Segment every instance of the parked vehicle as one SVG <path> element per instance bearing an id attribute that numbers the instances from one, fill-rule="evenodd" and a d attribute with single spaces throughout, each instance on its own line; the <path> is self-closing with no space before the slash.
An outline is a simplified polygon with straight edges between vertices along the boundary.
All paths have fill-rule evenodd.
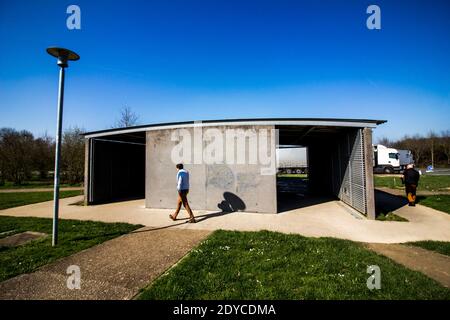
<path id="1" fill-rule="evenodd" d="M 398 149 L 391 148 L 381 145 L 373 145 L 374 159 L 374 173 L 391 173 L 400 172 L 401 170 L 399 155 Z"/>
<path id="2" fill-rule="evenodd" d="M 307 173 L 307 147 L 291 146 L 281 146 L 276 149 L 276 161 L 278 173 L 284 173 L 288 174 L 295 173 L 299 174 L 303 173 Z"/>

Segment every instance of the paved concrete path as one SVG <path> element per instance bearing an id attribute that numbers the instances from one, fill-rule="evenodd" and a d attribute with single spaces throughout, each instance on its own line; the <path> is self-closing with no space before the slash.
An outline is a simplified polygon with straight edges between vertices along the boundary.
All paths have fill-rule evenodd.
<path id="1" fill-rule="evenodd" d="M 131 299 L 144 287 L 183 257 L 192 247 L 196 245 L 208 235 L 209 231 L 142 228 L 131 233 L 103 243 L 52 263 L 41 268 L 36 272 L 18 276 L 0 283 L 0 299 L 102 299 Z M 79 265 L 81 273 L 81 290 L 71 290 L 67 288 L 67 281 L 69 276 L 66 272 L 70 265 Z"/>
<path id="2" fill-rule="evenodd" d="M 368 248 L 397 262 L 413 270 L 419 271 L 438 282 L 444 286 L 450 289 L 450 257 L 418 247 L 398 244 L 365 244 Z"/>
<path id="3" fill-rule="evenodd" d="M 70 205 L 83 200 L 82 196 L 61 199 L 60 204 L 60 218 L 67 219 L 94 220 L 108 222 L 125 222 L 161 228 L 167 228 L 205 230 L 214 230 L 218 229 L 255 231 L 260 230 L 267 230 L 298 234 L 315 237 L 333 237 L 371 243 L 397 243 L 426 240 L 450 241 L 450 215 L 421 205 L 414 207 L 400 206 L 394 210 L 396 214 L 409 220 L 409 222 L 379 221 L 369 220 L 362 217 L 352 209 L 338 201 L 330 201 L 316 204 L 278 214 L 265 214 L 241 212 L 228 213 L 193 210 L 199 221 L 195 224 L 187 224 L 186 220 L 170 221 L 168 216 L 173 210 L 157 209 L 149 209 L 144 207 L 144 200 L 138 200 L 91 206 L 84 206 Z M 0 210 L 0 215 L 48 217 L 52 217 L 52 201 L 48 201 L 10 209 Z M 179 217 L 187 217 L 186 213 L 182 211 Z"/>
<path id="4" fill-rule="evenodd" d="M 423 190 L 417 190 L 417 196 L 421 196 L 439 195 L 441 194 L 448 195 L 450 194 L 450 190 L 441 190 L 437 191 Z M 386 187 L 377 187 L 377 189 L 394 195 L 401 196 L 405 196 L 405 192 L 404 188 L 402 189 L 394 189 Z"/>
<path id="5" fill-rule="evenodd" d="M 53 188 L 20 188 L 16 189 L 0 189 L 0 193 L 16 193 L 21 192 L 19 193 L 38 192 L 46 192 L 53 191 Z M 82 187 L 64 187 L 59 189 L 61 190 L 59 191 L 67 191 L 80 190 L 84 190 L 84 188 Z"/>

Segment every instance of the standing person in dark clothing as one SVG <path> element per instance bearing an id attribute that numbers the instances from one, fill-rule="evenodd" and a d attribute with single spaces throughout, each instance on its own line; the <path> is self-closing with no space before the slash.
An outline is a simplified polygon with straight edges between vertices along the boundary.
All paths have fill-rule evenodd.
<path id="1" fill-rule="evenodd" d="M 405 186 L 406 195 L 409 203 L 409 206 L 415 206 L 416 196 L 416 191 L 418 184 L 420 176 L 420 175 L 418 171 L 414 169 L 414 165 L 412 164 L 408 164 L 405 171 L 404 171 L 402 179 Z"/>

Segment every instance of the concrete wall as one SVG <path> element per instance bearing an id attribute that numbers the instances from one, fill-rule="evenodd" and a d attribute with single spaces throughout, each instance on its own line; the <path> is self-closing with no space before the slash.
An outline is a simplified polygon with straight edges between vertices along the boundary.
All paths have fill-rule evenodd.
<path id="1" fill-rule="evenodd" d="M 248 139 L 245 148 L 245 163 L 241 164 L 237 163 L 237 143 L 234 144 L 234 163 L 227 161 L 226 156 L 230 154 L 226 145 L 238 141 L 226 139 L 226 130 L 240 130 L 257 134 L 264 132 L 269 133 L 268 146 L 268 156 L 272 155 L 275 166 L 275 139 L 271 139 L 274 134 L 274 126 L 219 126 L 212 128 L 202 128 L 168 129 L 151 131 L 147 131 L 146 170 L 146 207 L 153 208 L 174 208 L 176 204 L 177 193 L 176 188 L 176 171 L 172 153 L 179 141 L 172 141 L 178 137 L 182 141 L 187 135 L 191 136 L 192 153 L 191 161 L 182 161 L 190 174 L 190 192 L 188 198 L 193 209 L 198 210 L 204 209 L 221 211 L 223 209 L 229 208 L 242 211 L 268 213 L 275 213 L 277 209 L 276 188 L 276 174 L 261 174 L 263 168 L 267 167 L 258 160 L 255 164 L 250 163 L 250 155 L 254 155 Z M 223 150 L 224 160 L 218 163 L 205 163 L 201 153 L 214 141 L 209 136 L 209 129 L 213 129 L 224 137 Z M 194 146 L 203 146 L 203 149 L 195 149 Z"/>

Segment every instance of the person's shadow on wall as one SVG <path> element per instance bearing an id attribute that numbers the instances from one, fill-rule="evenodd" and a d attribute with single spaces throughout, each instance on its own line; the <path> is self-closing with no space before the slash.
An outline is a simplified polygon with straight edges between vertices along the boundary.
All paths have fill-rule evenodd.
<path id="1" fill-rule="evenodd" d="M 233 193 L 229 192 L 225 192 L 223 195 L 224 199 L 216 206 L 222 211 L 197 216 L 197 222 L 203 221 L 207 219 L 224 215 L 229 213 L 246 210 L 246 206 L 243 200 L 239 197 Z"/>
<path id="2" fill-rule="evenodd" d="M 218 204 L 218 208 L 222 210 L 222 212 L 232 212 L 241 211 L 245 210 L 246 206 L 242 199 L 236 195 L 230 192 L 226 192 L 223 194 L 224 200 L 220 203 Z"/>

